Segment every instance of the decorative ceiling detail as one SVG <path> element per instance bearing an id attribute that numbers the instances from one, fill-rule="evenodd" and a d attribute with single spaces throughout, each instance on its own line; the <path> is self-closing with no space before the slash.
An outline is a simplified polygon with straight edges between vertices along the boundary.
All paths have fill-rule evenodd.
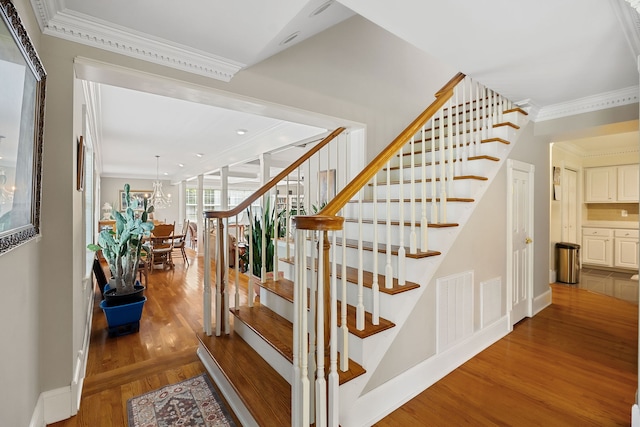
<path id="1" fill-rule="evenodd" d="M 638 103 L 640 99 L 640 88 L 636 86 L 626 88 L 583 98 L 567 102 L 546 106 L 541 108 L 535 119 L 536 122 L 554 119 L 567 116 L 595 111 L 602 109 Z"/>
<path id="2" fill-rule="evenodd" d="M 155 39 L 137 34 L 125 28 L 119 28 L 111 23 L 103 22 L 89 16 L 70 11 L 56 11 L 52 15 L 51 11 L 55 9 L 55 4 L 50 0 L 31 0 L 41 29 L 44 34 L 91 46 L 196 74 L 227 82 L 231 80 L 235 74 L 246 65 L 241 63 L 165 40 Z"/>

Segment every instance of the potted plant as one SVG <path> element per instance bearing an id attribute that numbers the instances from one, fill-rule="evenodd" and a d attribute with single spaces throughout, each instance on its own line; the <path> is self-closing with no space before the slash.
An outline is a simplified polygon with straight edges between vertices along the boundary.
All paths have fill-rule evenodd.
<path id="1" fill-rule="evenodd" d="M 100 305 L 106 315 L 111 334 L 113 328 L 123 325 L 133 324 L 139 322 L 143 304 L 146 299 L 142 294 L 144 287 L 137 282 L 136 277 L 142 252 L 148 253 L 149 249 L 144 243 L 144 237 L 149 235 L 154 226 L 152 222 L 148 221 L 148 216 L 153 210 L 153 206 L 148 207 L 146 198 L 143 203 L 143 209 L 137 216 L 134 210 L 139 207 L 139 202 L 135 198 L 132 202 L 129 192 L 130 188 L 129 184 L 125 184 L 124 188 L 126 208 L 124 214 L 115 210 L 112 214 L 115 220 L 115 230 L 102 230 L 98 237 L 98 244 L 89 244 L 88 249 L 95 251 L 101 250 L 104 257 L 107 261 L 112 275 L 108 285 L 109 289 L 105 290 L 104 294 L 105 298 Z M 129 305 L 134 307 L 123 307 Z"/>
<path id="2" fill-rule="evenodd" d="M 249 233 L 251 233 L 252 250 L 251 273 L 257 284 L 260 283 L 262 275 L 262 230 L 265 229 L 265 270 L 267 274 L 266 279 L 273 278 L 275 244 L 274 239 L 276 231 L 277 215 L 276 217 L 275 208 L 271 209 L 270 199 L 267 199 L 262 215 L 256 214 L 251 219 L 251 227 L 247 228 L 245 239 L 249 243 Z M 249 260 L 249 251 L 247 250 L 242 256 L 246 266 Z M 247 212 L 248 217 L 250 212 Z"/>

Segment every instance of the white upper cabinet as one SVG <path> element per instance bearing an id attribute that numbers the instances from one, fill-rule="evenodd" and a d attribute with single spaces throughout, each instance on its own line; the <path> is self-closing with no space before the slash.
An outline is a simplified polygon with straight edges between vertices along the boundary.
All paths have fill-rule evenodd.
<path id="1" fill-rule="evenodd" d="M 612 203 L 621 202 L 626 203 L 639 201 L 639 183 L 640 177 L 638 164 L 631 165 L 585 168 L 585 203 Z"/>
<path id="2" fill-rule="evenodd" d="M 617 166 L 617 200 L 623 202 L 638 202 L 639 198 L 639 189 L 640 175 L 639 173 L 640 169 L 638 164 L 631 165 Z"/>
<path id="3" fill-rule="evenodd" d="M 589 168 L 585 169 L 585 203 L 595 202 L 608 203 L 616 202 L 616 192 L 617 188 L 616 184 L 617 180 L 617 167 L 599 167 L 597 168 Z"/>

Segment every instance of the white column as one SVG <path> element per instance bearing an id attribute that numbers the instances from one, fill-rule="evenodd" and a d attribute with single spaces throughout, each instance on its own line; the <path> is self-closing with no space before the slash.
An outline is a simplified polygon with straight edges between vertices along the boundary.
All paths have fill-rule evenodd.
<path id="1" fill-rule="evenodd" d="M 198 175 L 197 187 L 196 196 L 196 218 L 198 234 L 199 234 L 198 239 L 197 251 L 199 256 L 203 254 L 204 244 L 202 240 L 202 232 L 204 228 L 203 213 L 203 205 L 204 183 L 204 175 L 200 174 L 202 175 Z"/>

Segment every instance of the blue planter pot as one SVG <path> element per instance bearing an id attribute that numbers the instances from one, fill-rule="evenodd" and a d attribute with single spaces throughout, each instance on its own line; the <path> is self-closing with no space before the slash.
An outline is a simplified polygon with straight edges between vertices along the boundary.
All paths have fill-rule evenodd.
<path id="1" fill-rule="evenodd" d="M 139 331 L 139 322 L 141 317 L 144 304 L 148 298 L 143 297 L 138 301 L 126 304 L 114 306 L 109 306 L 105 300 L 100 301 L 100 307 L 103 311 L 107 319 L 108 328 L 109 332 L 109 336 L 120 336 Z"/>

